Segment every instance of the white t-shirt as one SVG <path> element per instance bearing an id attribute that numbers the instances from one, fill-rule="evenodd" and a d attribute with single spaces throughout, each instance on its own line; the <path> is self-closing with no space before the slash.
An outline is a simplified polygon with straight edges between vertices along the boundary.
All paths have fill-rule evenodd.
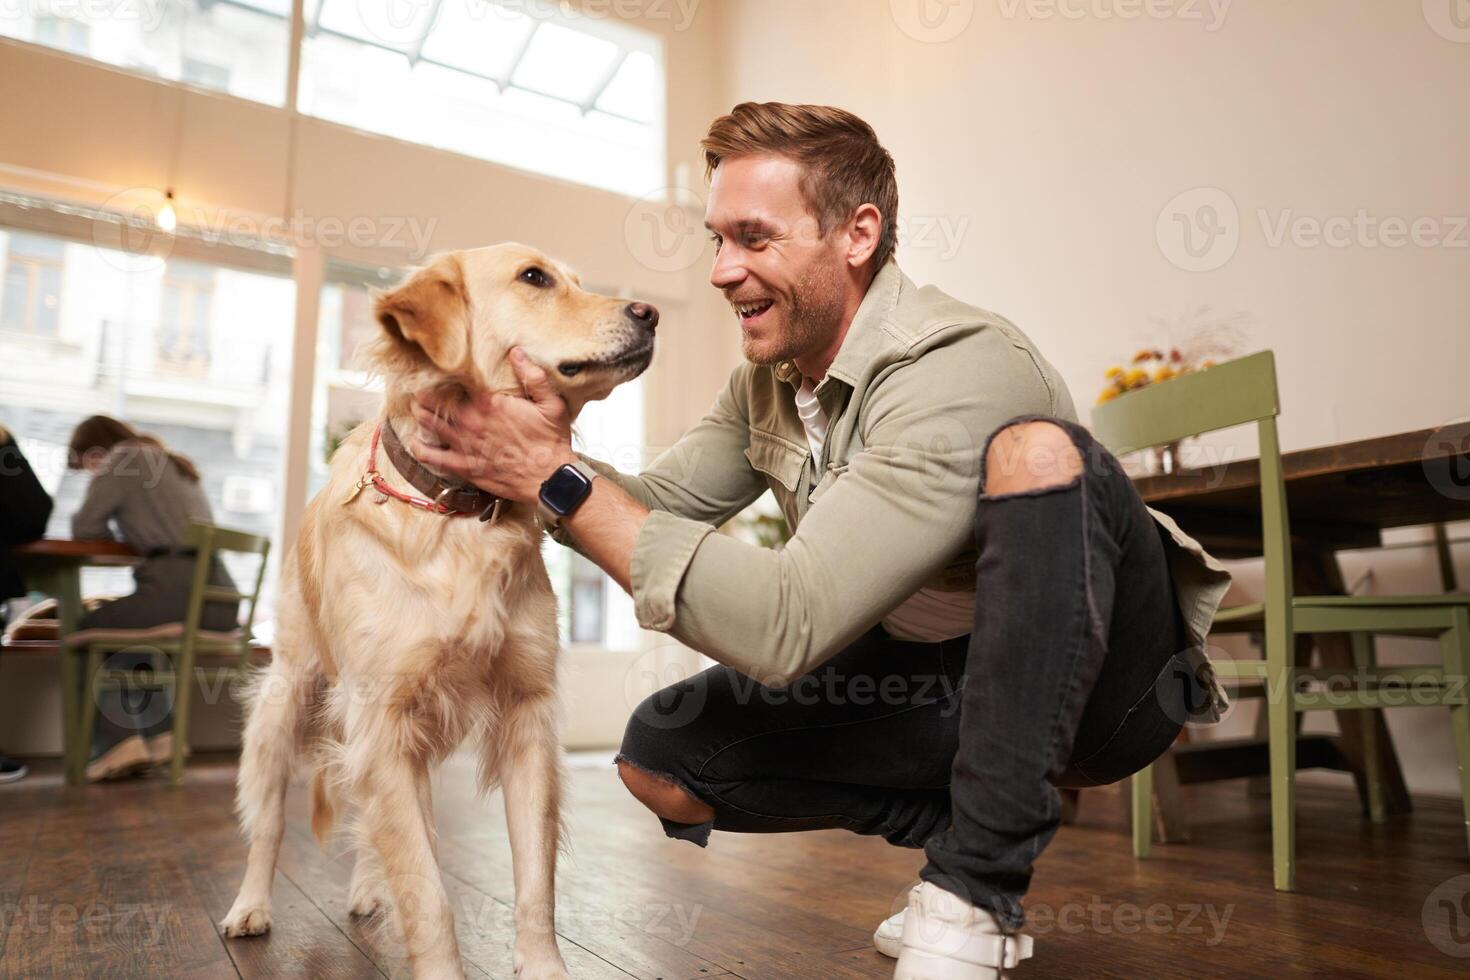
<path id="1" fill-rule="evenodd" d="M 936 642 L 969 634 L 972 629 L 976 597 L 975 591 L 951 592 L 921 588 L 892 611 L 883 621 L 884 628 L 897 639 L 921 642 Z M 828 429 L 828 417 L 822 408 L 809 379 L 804 377 L 794 399 L 814 460 L 820 459 Z"/>

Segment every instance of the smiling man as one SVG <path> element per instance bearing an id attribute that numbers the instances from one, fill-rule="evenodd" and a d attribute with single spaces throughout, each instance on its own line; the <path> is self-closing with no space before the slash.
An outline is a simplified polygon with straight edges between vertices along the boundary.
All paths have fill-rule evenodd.
<path id="1" fill-rule="evenodd" d="M 881 952 L 899 956 L 899 979 L 982 980 L 1031 953 L 1021 905 L 1036 859 L 1060 824 L 1059 787 L 1109 783 L 1137 771 L 1166 750 L 1187 717 L 1217 717 L 1224 700 L 1201 649 L 1229 576 L 1172 523 L 1146 509 L 1118 464 L 1078 424 L 1067 388 L 1029 340 L 1007 320 L 907 280 L 893 259 L 898 196 L 893 161 L 865 121 L 834 107 L 744 103 L 714 122 L 703 144 L 711 181 L 706 221 L 717 251 L 710 283 L 729 299 L 746 355 L 706 417 L 637 477 L 574 456 L 567 413 L 543 367 L 513 358 L 530 399 L 499 396 L 476 403 L 451 429 L 424 408 L 419 420 L 442 444 L 416 444 L 421 460 L 515 501 L 538 501 L 557 538 L 580 549 L 633 595 L 640 624 L 669 634 L 721 665 L 649 697 L 631 717 L 617 765 L 630 792 L 661 818 L 668 835 L 706 845 L 711 831 L 770 832 L 842 828 L 926 851 L 928 861 L 905 909 L 874 935 Z M 764 550 L 712 531 L 770 489 L 794 534 L 782 550 Z"/>

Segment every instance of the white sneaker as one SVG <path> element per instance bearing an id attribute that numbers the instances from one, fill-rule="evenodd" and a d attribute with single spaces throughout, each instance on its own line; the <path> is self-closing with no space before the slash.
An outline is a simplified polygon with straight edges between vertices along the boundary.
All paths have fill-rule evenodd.
<path id="1" fill-rule="evenodd" d="M 990 913 L 931 883 L 925 881 L 911 892 L 902 930 L 902 947 L 895 973 L 895 980 L 992 980 L 1001 976 L 1000 969 L 1013 967 L 1033 954 L 1033 937 L 1017 934 L 1004 934 Z"/>
<path id="2" fill-rule="evenodd" d="M 896 959 L 902 951 L 902 936 L 907 909 L 902 909 L 882 922 L 873 935 L 873 942 L 876 949 L 881 955 Z"/>

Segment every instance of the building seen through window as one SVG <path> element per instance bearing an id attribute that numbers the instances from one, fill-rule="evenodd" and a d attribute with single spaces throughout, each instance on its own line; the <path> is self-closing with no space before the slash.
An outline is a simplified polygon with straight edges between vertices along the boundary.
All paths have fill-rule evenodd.
<path id="1" fill-rule="evenodd" d="M 276 536 L 281 514 L 283 439 L 286 430 L 294 286 L 289 278 L 174 257 L 162 262 L 139 263 L 138 257 L 59 238 L 0 228 L 0 254 L 5 270 L 0 297 L 0 423 L 13 432 L 56 502 L 48 530 L 49 536 L 70 537 L 70 521 L 85 492 L 87 475 L 66 469 L 66 448 L 73 426 L 91 414 L 115 415 L 196 461 L 217 523 Z M 88 569 L 84 586 L 89 594 L 124 593 L 132 589 L 126 569 Z M 275 574 L 268 575 L 263 618 L 269 621 Z"/>

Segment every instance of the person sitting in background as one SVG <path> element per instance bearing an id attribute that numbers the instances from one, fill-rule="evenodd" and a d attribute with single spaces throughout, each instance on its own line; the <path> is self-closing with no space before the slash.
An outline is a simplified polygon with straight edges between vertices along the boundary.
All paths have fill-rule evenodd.
<path id="1" fill-rule="evenodd" d="M 188 522 L 213 520 L 196 465 L 154 437 L 139 433 L 121 421 L 99 414 L 77 425 L 70 440 L 68 466 L 92 473 L 85 499 L 72 519 L 73 536 L 80 539 L 109 539 L 115 524 L 119 537 L 143 554 L 145 561 L 134 569 L 135 592 L 106 603 L 81 618 L 79 629 L 143 629 L 185 620 L 196 555 L 183 544 Z M 172 757 L 172 695 L 154 690 L 139 703 L 134 692 L 99 692 L 98 717 L 87 776 L 91 782 L 134 774 Z M 237 628 L 238 604 L 213 602 L 204 604 L 200 625 L 204 630 L 227 631 Z M 130 669 L 151 667 L 152 654 L 125 650 L 108 658 L 109 668 Z M 211 584 L 233 589 L 234 585 L 217 558 L 209 576 Z"/>
<path id="2" fill-rule="evenodd" d="M 0 627 L 4 627 L 8 614 L 9 599 L 26 595 L 26 588 L 17 570 L 4 561 L 4 549 L 43 537 L 53 505 L 51 498 L 42 486 L 14 438 L 4 426 L 0 426 L 0 602 L 5 608 L 0 611 Z M 0 783 L 12 782 L 24 778 L 28 771 L 25 765 L 0 753 Z"/>

